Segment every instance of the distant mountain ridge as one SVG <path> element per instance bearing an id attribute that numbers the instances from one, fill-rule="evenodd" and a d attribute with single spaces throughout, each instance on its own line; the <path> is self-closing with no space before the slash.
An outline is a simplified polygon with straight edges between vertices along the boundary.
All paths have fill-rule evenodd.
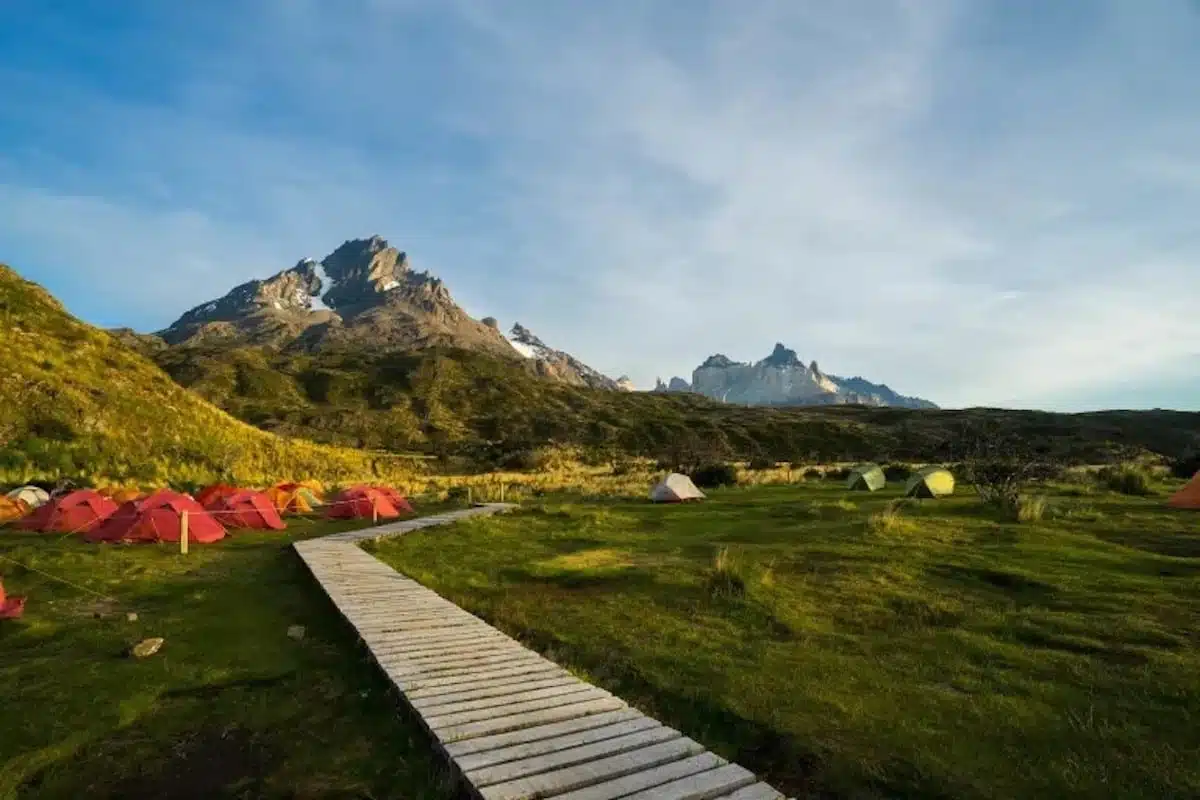
<path id="1" fill-rule="evenodd" d="M 815 359 L 806 367 L 794 351 L 778 342 L 770 355 L 753 364 L 734 361 L 722 353 L 708 358 L 694 370 L 691 383 L 679 377 L 672 378 L 668 385 L 658 379 L 655 392 L 690 392 L 728 403 L 767 406 L 855 404 L 873 406 L 888 406 L 918 409 L 937 409 L 936 404 L 922 398 L 900 395 L 885 384 L 876 384 L 857 376 L 847 379 L 822 372 Z"/>
<path id="2" fill-rule="evenodd" d="M 518 323 L 511 338 L 503 336 L 494 318 L 474 319 L 455 302 L 443 280 L 428 272 L 413 270 L 407 255 L 379 236 L 346 241 L 323 259 L 306 258 L 269 278 L 246 281 L 223 296 L 197 305 L 155 336 L 167 346 L 263 346 L 298 352 L 344 351 L 366 348 L 405 351 L 450 347 L 474 351 L 512 362 L 524 363 L 538 375 L 570 384 L 617 390 L 620 384 L 565 352 L 551 348 Z M 124 330 L 116 333 L 145 352 L 157 349 L 152 338 Z"/>

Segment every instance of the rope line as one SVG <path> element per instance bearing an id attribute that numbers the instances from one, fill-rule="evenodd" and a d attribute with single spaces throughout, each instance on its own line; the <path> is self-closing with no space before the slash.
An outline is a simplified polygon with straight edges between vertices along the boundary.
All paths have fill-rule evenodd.
<path id="1" fill-rule="evenodd" d="M 72 587 L 110 602 L 117 603 L 121 602 L 115 598 L 101 593 L 89 588 L 58 577 L 44 571 L 2 555 L 0 555 L 0 560 L 6 561 L 21 567 L 25 569 L 39 574 L 58 582 Z"/>

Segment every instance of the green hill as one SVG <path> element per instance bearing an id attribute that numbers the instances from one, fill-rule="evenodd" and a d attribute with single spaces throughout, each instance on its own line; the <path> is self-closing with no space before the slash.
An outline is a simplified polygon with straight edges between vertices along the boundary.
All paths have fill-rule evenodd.
<path id="1" fill-rule="evenodd" d="M 0 482 L 12 483 L 35 479 L 79 478 L 152 484 L 202 482 L 220 478 L 256 483 L 297 476 L 333 481 L 367 478 L 377 472 L 398 476 L 401 463 L 389 457 L 381 463 L 362 452 L 291 440 L 259 430 L 234 418 L 174 382 L 153 363 L 104 332 L 78 321 L 42 288 L 21 278 L 8 267 L 0 264 L 0 352 L 6 354 L 0 376 Z"/>
<path id="2" fill-rule="evenodd" d="M 280 433 L 353 446 L 469 455 L 486 464 L 512 453 L 552 443 L 586 447 L 605 459 L 627 454 L 681 461 L 720 457 L 761 458 L 795 462 L 866 459 L 931 459 L 952 457 L 953 443 L 965 427 L 999 426 L 1064 459 L 1079 462 L 1103 461 L 1114 448 L 1138 448 L 1176 457 L 1200 444 L 1200 413 L 1161 411 L 1120 411 L 1074 414 L 989 409 L 935 410 L 845 406 L 778 408 L 731 406 L 690 394 L 632 393 L 576 387 L 541 378 L 515 365 L 476 352 L 448 349 L 401 352 L 364 351 L 296 353 L 249 346 L 159 348 L 153 357 L 172 377 L 250 423 Z"/>

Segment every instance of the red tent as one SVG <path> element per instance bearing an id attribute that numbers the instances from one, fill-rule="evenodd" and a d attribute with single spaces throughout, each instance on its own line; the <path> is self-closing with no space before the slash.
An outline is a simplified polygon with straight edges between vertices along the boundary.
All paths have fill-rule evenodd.
<path id="1" fill-rule="evenodd" d="M 361 490 L 369 490 L 377 492 L 384 496 L 400 514 L 410 513 L 414 513 L 414 509 L 406 498 L 394 488 L 389 486 L 360 484 L 349 488 L 344 491 L 351 492 Z"/>
<path id="2" fill-rule="evenodd" d="M 93 490 L 78 490 L 52 499 L 18 522 L 17 527 L 25 530 L 60 533 L 75 533 L 90 531 L 118 510 L 117 504 Z"/>
<path id="3" fill-rule="evenodd" d="M 212 543 L 225 537 L 226 531 L 197 501 L 189 496 L 162 489 L 144 500 L 126 503 L 102 525 L 84 537 L 89 541 L 98 542 L 132 541 L 179 542 L 181 535 L 182 512 L 188 512 L 188 541 L 200 543 Z"/>
<path id="4" fill-rule="evenodd" d="M 331 519 L 393 519 L 399 517 L 400 513 L 388 497 L 377 489 L 372 487 L 358 486 L 343 490 L 329 506 L 326 516 Z"/>
<path id="5" fill-rule="evenodd" d="M 226 497 L 236 494 L 241 491 L 239 488 L 227 484 L 219 483 L 204 487 L 194 498 L 205 508 L 209 508 Z"/>
<path id="6" fill-rule="evenodd" d="M 7 596 L 3 587 L 2 583 L 0 583 L 0 619 L 12 619 L 20 617 L 23 612 L 26 600 L 25 596 Z"/>
<path id="7" fill-rule="evenodd" d="M 251 490 L 241 490 L 219 500 L 209 507 L 219 521 L 228 528 L 284 530 L 286 526 L 274 504 L 264 493 Z"/>

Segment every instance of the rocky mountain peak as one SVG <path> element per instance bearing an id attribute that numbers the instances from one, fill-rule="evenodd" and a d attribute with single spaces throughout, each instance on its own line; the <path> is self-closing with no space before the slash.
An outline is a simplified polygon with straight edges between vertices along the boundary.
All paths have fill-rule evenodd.
<path id="1" fill-rule="evenodd" d="M 514 341 L 532 347 L 546 348 L 545 343 L 527 328 L 518 322 L 513 325 L 510 332 L 510 338 Z"/>
<path id="2" fill-rule="evenodd" d="M 803 365 L 795 351 L 786 347 L 781 343 L 776 343 L 771 354 L 758 363 L 761 366 L 767 366 L 780 368 L 803 367 Z"/>
<path id="3" fill-rule="evenodd" d="M 709 357 L 700 365 L 699 369 L 714 368 L 723 369 L 737 365 L 737 362 L 735 362 L 723 354 L 718 353 Z"/>

